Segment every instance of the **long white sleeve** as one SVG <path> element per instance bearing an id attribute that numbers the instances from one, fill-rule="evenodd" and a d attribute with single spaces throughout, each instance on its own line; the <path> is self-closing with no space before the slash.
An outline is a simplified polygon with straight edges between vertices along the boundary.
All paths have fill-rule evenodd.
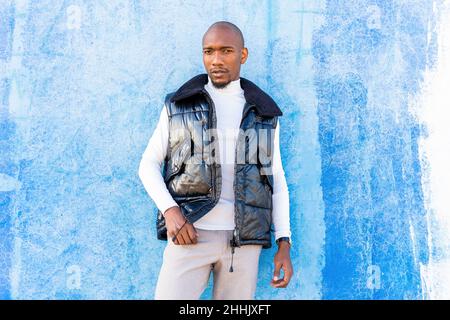
<path id="1" fill-rule="evenodd" d="M 284 171 L 282 164 L 279 143 L 280 122 L 278 120 L 278 124 L 275 130 L 274 145 L 274 151 L 272 168 L 273 172 L 273 179 L 274 183 L 272 199 L 273 205 L 272 215 L 275 232 L 275 239 L 282 237 L 291 237 L 290 224 L 290 212 L 289 193 Z"/>
<path id="2" fill-rule="evenodd" d="M 166 155 L 168 143 L 168 116 L 164 106 L 163 106 L 158 123 L 150 139 L 141 159 L 139 167 L 139 176 L 147 192 L 156 205 L 159 210 L 163 213 L 169 208 L 177 205 L 166 187 L 161 171 L 164 159 Z"/>

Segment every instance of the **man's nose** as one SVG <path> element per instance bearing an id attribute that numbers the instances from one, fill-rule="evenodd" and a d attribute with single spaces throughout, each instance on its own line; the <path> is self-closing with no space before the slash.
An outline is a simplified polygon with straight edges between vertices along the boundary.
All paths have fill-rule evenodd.
<path id="1" fill-rule="evenodd" d="M 223 63 L 221 55 L 219 52 L 215 52 L 213 56 L 212 64 L 215 65 L 222 65 Z"/>

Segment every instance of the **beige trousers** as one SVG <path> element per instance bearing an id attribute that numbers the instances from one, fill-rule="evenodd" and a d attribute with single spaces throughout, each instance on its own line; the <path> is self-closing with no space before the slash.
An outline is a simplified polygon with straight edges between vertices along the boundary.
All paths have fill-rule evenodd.
<path id="1" fill-rule="evenodd" d="M 231 299 L 242 300 L 250 300 L 254 299 L 257 279 L 259 258 L 263 245 L 246 245 L 236 248 L 233 257 L 233 272 L 229 272 L 232 255 L 230 244 L 233 231 L 223 230 L 206 230 L 196 229 L 199 234 L 197 245 L 175 245 L 169 238 L 163 254 L 163 260 L 155 292 L 155 299 L 162 300 L 198 300 L 208 284 L 210 274 L 213 273 L 213 300 L 227 300 Z"/>

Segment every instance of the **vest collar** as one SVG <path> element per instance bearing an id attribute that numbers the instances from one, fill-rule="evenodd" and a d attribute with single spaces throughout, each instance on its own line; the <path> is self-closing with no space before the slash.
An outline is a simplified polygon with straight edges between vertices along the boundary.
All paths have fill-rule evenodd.
<path id="1" fill-rule="evenodd" d="M 240 77 L 240 81 L 241 87 L 244 91 L 244 97 L 248 103 L 255 105 L 258 114 L 262 116 L 272 117 L 275 116 L 282 116 L 282 112 L 272 98 L 251 81 L 244 78 Z M 199 74 L 183 84 L 174 94 L 171 98 L 172 103 L 200 93 L 204 91 L 204 86 L 208 81 L 208 75 L 206 74 Z"/>

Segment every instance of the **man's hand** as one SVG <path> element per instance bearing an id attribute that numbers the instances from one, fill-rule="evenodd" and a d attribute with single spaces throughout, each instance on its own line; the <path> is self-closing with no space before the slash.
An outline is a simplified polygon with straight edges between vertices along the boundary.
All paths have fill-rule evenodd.
<path id="1" fill-rule="evenodd" d="M 293 268 L 291 263 L 290 254 L 290 244 L 285 241 L 280 241 L 278 245 L 278 250 L 274 258 L 274 266 L 275 264 L 274 276 L 271 282 L 271 286 L 278 288 L 286 288 L 289 283 L 291 278 L 293 274 Z M 280 275 L 280 270 L 283 269 L 284 273 L 284 278 L 279 279 Z"/>
<path id="2" fill-rule="evenodd" d="M 184 245 L 196 244 L 197 242 L 198 234 L 194 227 L 191 223 L 187 222 L 180 209 L 177 205 L 166 210 L 164 214 L 167 231 L 167 236 L 172 238 L 177 235 L 176 239 L 174 240 L 174 244 L 179 245 L 179 244 Z"/>

